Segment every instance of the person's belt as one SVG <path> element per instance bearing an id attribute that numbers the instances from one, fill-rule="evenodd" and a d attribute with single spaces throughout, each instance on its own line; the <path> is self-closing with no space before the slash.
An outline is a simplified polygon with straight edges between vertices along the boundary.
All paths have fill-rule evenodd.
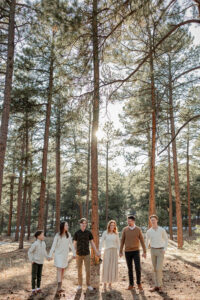
<path id="1" fill-rule="evenodd" d="M 164 249 L 164 247 L 158 248 L 151 247 L 151 249 Z"/>

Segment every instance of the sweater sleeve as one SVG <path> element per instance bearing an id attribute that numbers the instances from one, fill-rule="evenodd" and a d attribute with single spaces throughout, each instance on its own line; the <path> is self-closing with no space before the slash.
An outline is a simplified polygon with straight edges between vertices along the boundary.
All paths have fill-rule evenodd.
<path id="1" fill-rule="evenodd" d="M 74 246 L 72 240 L 71 234 L 69 232 L 69 246 L 72 251 L 74 257 L 75 255 L 76 257 L 76 254 Z"/>
<path id="2" fill-rule="evenodd" d="M 58 239 L 58 234 L 56 234 L 54 238 L 53 243 L 50 250 L 49 255 L 50 259 L 53 255 L 53 254 L 55 251 Z"/>
<path id="3" fill-rule="evenodd" d="M 31 262 L 35 262 L 33 260 L 33 253 L 34 253 L 36 249 L 36 246 L 35 241 L 31 246 L 28 251 L 28 257 Z"/>
<path id="4" fill-rule="evenodd" d="M 99 250 L 100 251 L 102 251 L 102 247 L 103 248 L 106 236 L 106 231 L 104 231 L 100 241 Z"/>
<path id="5" fill-rule="evenodd" d="M 121 241 L 120 248 L 120 254 L 122 254 L 124 245 L 125 243 L 125 229 L 123 229 Z"/>
<path id="6" fill-rule="evenodd" d="M 49 256 L 48 256 L 46 248 L 46 243 L 44 241 L 44 254 L 46 259 L 48 259 Z"/>
<path id="7" fill-rule="evenodd" d="M 139 236 L 140 242 L 142 246 L 144 254 L 145 252 L 146 254 L 146 249 L 143 235 L 141 230 L 140 229 Z"/>

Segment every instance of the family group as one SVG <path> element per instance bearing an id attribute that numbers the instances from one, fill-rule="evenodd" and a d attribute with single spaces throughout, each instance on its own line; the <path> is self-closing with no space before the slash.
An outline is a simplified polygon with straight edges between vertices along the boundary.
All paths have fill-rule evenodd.
<path id="1" fill-rule="evenodd" d="M 35 234 L 36 241 L 33 243 L 28 252 L 28 257 L 32 264 L 32 295 L 42 292 L 40 286 L 44 259 L 51 260 L 54 254 L 54 264 L 57 269 L 57 295 L 65 291 L 61 288 L 65 270 L 68 265 L 68 257 L 69 249 L 71 249 L 73 254 L 73 258 L 76 259 L 78 275 L 78 282 L 77 291 L 81 291 L 83 283 L 82 274 L 82 266 L 84 261 L 86 275 L 86 284 L 89 291 L 95 290 L 91 285 L 90 278 L 90 244 L 94 252 L 101 260 L 101 253 L 104 248 L 102 274 L 102 280 L 105 291 L 108 283 L 109 289 L 113 289 L 111 284 L 118 281 L 118 258 L 123 256 L 123 250 L 125 245 L 125 256 L 128 270 L 129 284 L 127 288 L 129 290 L 135 289 L 133 271 L 133 260 L 135 266 L 137 287 L 141 293 L 143 290 L 141 279 L 140 246 L 141 244 L 143 252 L 142 255 L 146 260 L 147 249 L 150 247 L 155 286 L 150 288 L 150 292 L 162 292 L 162 272 L 164 256 L 168 243 L 168 237 L 164 228 L 158 226 L 158 217 L 155 215 L 150 216 L 151 229 L 147 229 L 145 242 L 141 229 L 135 224 L 135 216 L 131 215 L 127 217 L 127 226 L 122 230 L 121 242 L 118 233 L 116 221 L 112 220 L 108 222 L 107 229 L 103 232 L 98 250 L 95 244 L 92 233 L 87 229 L 87 219 L 83 218 L 80 221 L 80 229 L 74 233 L 73 242 L 69 229 L 68 223 L 63 221 L 60 225 L 60 232 L 55 235 L 49 254 L 47 254 L 43 231 L 37 231 Z"/>

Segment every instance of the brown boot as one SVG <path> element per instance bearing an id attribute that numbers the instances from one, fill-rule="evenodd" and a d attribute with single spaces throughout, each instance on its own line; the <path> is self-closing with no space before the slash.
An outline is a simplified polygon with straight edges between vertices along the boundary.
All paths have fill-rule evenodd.
<path id="1" fill-rule="evenodd" d="M 148 291 L 153 292 L 158 291 L 160 289 L 158 287 L 154 287 L 152 288 Z"/>
<path id="2" fill-rule="evenodd" d="M 127 289 L 127 290 L 131 290 L 135 289 L 135 287 L 131 285 L 129 285 Z"/>
<path id="3" fill-rule="evenodd" d="M 138 284 L 138 287 L 139 291 L 142 291 L 140 292 L 144 291 L 142 285 L 140 284 Z"/>

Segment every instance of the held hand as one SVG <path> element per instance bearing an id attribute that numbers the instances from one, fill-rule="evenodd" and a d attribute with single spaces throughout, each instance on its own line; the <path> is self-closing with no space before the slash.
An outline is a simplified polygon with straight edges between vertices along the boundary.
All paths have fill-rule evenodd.
<path id="1" fill-rule="evenodd" d="M 76 256 L 73 256 L 73 259 L 76 259 Z"/>
<path id="2" fill-rule="evenodd" d="M 123 253 L 120 253 L 119 256 L 122 257 L 123 255 Z"/>
<path id="3" fill-rule="evenodd" d="M 97 251 L 96 255 L 99 257 L 101 257 L 101 252 L 99 251 Z"/>
<path id="4" fill-rule="evenodd" d="M 143 257 L 146 259 L 146 253 L 143 253 L 142 256 Z"/>

